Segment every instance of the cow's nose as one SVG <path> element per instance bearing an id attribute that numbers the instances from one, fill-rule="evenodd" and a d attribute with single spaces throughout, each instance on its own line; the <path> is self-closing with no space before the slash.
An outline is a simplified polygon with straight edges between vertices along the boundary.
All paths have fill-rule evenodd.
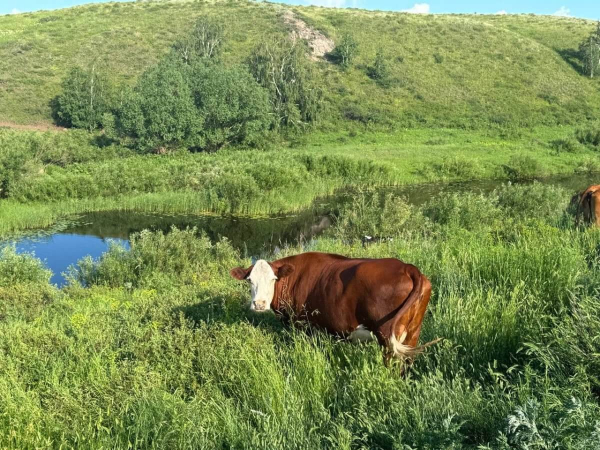
<path id="1" fill-rule="evenodd" d="M 260 311 L 264 311 L 266 308 L 266 302 L 264 301 L 256 301 L 254 304 L 254 306 L 255 310 Z"/>

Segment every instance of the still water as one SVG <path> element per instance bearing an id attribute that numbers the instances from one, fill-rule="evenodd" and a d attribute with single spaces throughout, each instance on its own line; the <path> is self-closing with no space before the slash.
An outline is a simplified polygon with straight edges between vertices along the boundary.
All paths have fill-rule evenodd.
<path id="1" fill-rule="evenodd" d="M 36 237 L 27 237 L 14 242 L 18 252 L 35 253 L 53 272 L 52 283 L 62 287 L 66 282 L 64 274 L 68 267 L 88 255 L 94 258 L 100 257 L 112 243 L 128 247 L 131 234 L 145 229 L 167 231 L 174 226 L 179 228 L 194 227 L 204 232 L 213 241 L 226 236 L 244 255 L 255 256 L 283 245 L 309 239 L 317 236 L 329 226 L 337 208 L 352 198 L 354 191 L 346 190 L 328 198 L 317 200 L 311 207 L 299 214 L 269 218 L 247 218 L 212 216 L 173 216 L 126 212 L 104 212 L 87 214 L 77 217 L 72 225 L 60 232 Z M 394 192 L 404 196 L 412 203 L 419 205 L 442 193 L 463 192 L 467 191 L 485 193 L 490 192 L 501 185 L 502 181 L 475 181 L 462 183 L 414 185 L 405 187 L 379 188 L 384 192 Z M 558 185 L 574 193 L 599 181 L 593 175 L 582 176 L 556 177 L 539 180 L 544 183 Z"/>

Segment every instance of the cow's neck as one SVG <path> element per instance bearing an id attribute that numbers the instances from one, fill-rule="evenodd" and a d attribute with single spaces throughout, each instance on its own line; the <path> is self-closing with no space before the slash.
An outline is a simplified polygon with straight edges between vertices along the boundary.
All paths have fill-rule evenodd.
<path id="1" fill-rule="evenodd" d="M 276 285 L 274 300 L 272 303 L 272 306 L 275 311 L 282 313 L 287 313 L 295 311 L 295 307 L 293 297 L 291 290 L 292 283 L 290 283 L 290 277 L 283 277 Z"/>

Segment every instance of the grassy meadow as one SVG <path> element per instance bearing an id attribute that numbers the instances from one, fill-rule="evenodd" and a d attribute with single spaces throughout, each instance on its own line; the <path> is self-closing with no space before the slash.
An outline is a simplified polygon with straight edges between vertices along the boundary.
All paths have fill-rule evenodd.
<path id="1" fill-rule="evenodd" d="M 48 284 L 49 274 L 37 259 L 5 249 L 0 257 L 0 366 L 0 446 L 4 448 L 279 448 L 386 449 L 409 448 L 596 448 L 600 443 L 599 318 L 600 232 L 575 228 L 568 207 L 570 193 L 552 186 L 506 186 L 487 196 L 464 194 L 434 199 L 417 209 L 399 198 L 365 194 L 342 210 L 333 228 L 320 240 L 283 250 L 282 255 L 314 250 L 372 257 L 396 257 L 415 263 L 431 278 L 435 291 L 424 324 L 423 341 L 442 336 L 445 340 L 419 357 L 404 378 L 398 365 L 386 369 L 376 344 L 354 345 L 313 330 L 286 328 L 270 315 L 253 315 L 246 309 L 249 288 L 228 276 L 229 268 L 246 263 L 227 241 L 212 242 L 187 229 L 167 234 L 144 232 L 134 238 L 129 252 L 115 245 L 100 261 L 84 260 L 70 272 L 70 284 L 61 291 Z M 363 248 L 358 239 L 364 231 L 386 233 L 395 240 Z"/>

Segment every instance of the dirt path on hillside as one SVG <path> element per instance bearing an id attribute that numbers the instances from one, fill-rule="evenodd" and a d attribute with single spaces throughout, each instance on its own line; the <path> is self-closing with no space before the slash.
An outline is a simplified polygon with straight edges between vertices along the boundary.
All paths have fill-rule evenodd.
<path id="1" fill-rule="evenodd" d="M 284 24 L 285 23 L 293 28 L 293 35 L 305 40 L 308 44 L 311 51 L 311 59 L 318 60 L 334 49 L 335 43 L 329 38 L 319 31 L 310 27 L 308 24 L 299 18 L 290 10 L 286 10 L 283 15 Z"/>
<path id="2" fill-rule="evenodd" d="M 0 128 L 5 128 L 23 131 L 65 131 L 66 128 L 61 127 L 51 124 L 40 123 L 36 124 L 30 124 L 26 125 L 22 124 L 17 124 L 12 122 L 6 121 L 0 121 Z"/>

